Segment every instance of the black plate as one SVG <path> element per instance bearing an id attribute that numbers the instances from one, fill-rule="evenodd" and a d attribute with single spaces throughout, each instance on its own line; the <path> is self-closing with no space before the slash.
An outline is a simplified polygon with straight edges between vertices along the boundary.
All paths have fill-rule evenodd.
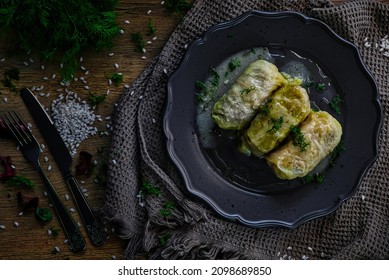
<path id="1" fill-rule="evenodd" d="M 356 47 L 336 34 L 326 25 L 319 21 L 294 12 L 284 12 L 272 13 L 252 11 L 230 21 L 213 26 L 205 34 L 190 45 L 177 70 L 170 78 L 168 84 L 168 99 L 164 122 L 168 152 L 181 173 L 188 191 L 203 200 L 222 217 L 255 227 L 278 226 L 293 228 L 311 219 L 326 215 L 338 208 L 340 204 L 354 194 L 364 174 L 374 161 L 377 156 L 378 135 L 381 124 L 382 114 L 377 87 L 372 77 L 364 65 Z M 325 182 L 321 184 L 305 183 L 299 179 L 288 181 L 277 179 L 261 159 L 244 157 L 236 151 L 236 139 L 223 136 L 225 141 L 215 149 L 207 149 L 202 145 L 196 120 L 198 105 L 195 99 L 195 93 L 199 91 L 194 84 L 198 80 L 203 81 L 207 79 L 210 68 L 216 67 L 227 58 L 244 50 L 249 50 L 255 47 L 266 47 L 275 58 L 275 64 L 281 68 L 286 53 L 296 53 L 319 68 L 314 78 L 324 78 L 329 86 L 325 93 L 329 100 L 339 93 L 345 98 L 340 115 L 331 112 L 342 124 L 344 145 L 346 149 L 337 160 L 335 166 L 326 170 Z M 311 91 L 311 99 L 324 100 L 319 92 Z M 320 109 L 330 110 L 328 104 L 319 104 Z"/>

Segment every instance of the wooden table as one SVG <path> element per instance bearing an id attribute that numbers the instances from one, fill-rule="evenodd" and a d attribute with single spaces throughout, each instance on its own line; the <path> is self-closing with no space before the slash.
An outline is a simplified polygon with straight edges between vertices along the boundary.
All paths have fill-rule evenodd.
<path id="1" fill-rule="evenodd" d="M 90 90 L 85 89 L 85 84 L 81 81 L 72 81 L 68 89 L 77 93 L 82 98 L 86 98 L 89 92 L 101 94 L 110 91 L 106 101 L 95 109 L 95 113 L 105 117 L 111 115 L 115 103 L 124 90 L 124 86 L 131 83 L 160 51 L 172 31 L 179 21 L 178 17 L 166 13 L 159 0 L 121 0 L 117 9 L 117 22 L 124 32 L 115 39 L 115 47 L 108 51 L 96 53 L 92 49 L 81 54 L 83 61 L 79 64 L 90 71 L 87 75 L 83 69 L 76 70 L 75 77 L 84 77 Z M 53 227 L 60 228 L 59 222 L 54 214 L 53 220 L 46 224 L 42 224 L 35 219 L 33 213 L 24 213 L 19 217 L 20 210 L 16 198 L 16 193 L 21 190 L 26 194 L 40 197 L 40 206 L 49 207 L 49 200 L 44 196 L 41 182 L 32 165 L 28 163 L 16 149 L 16 143 L 9 139 L 0 138 L 0 155 L 5 156 L 10 155 L 18 173 L 32 179 L 38 186 L 33 190 L 27 190 L 15 187 L 11 187 L 4 183 L 0 183 L 0 225 L 4 225 L 6 229 L 0 229 L 0 259 L 117 259 L 124 258 L 123 252 L 127 243 L 117 237 L 110 226 L 106 226 L 109 238 L 103 246 L 95 247 L 89 242 L 85 230 L 81 227 L 82 232 L 87 240 L 87 249 L 81 254 L 75 254 L 69 251 L 68 246 L 64 244 L 65 236 L 61 230 L 56 237 L 48 235 L 48 230 Z M 0 59 L 5 58 L 0 64 L 1 76 L 5 70 L 15 67 L 20 69 L 20 81 L 15 83 L 17 89 L 44 86 L 41 92 L 50 93 L 50 97 L 39 97 L 45 107 L 50 105 L 52 100 L 60 93 L 56 90 L 63 88 L 60 84 L 60 69 L 58 63 L 48 63 L 40 61 L 39 57 L 34 54 L 22 54 L 13 48 L 12 44 L 3 39 L 0 43 Z M 32 119 L 18 94 L 0 84 L 0 111 L 16 109 L 22 117 L 33 125 L 33 131 L 39 141 L 44 142 Z M 70 194 L 48 150 L 44 148 L 42 158 L 48 156 L 49 162 L 42 161 L 43 168 L 47 169 L 50 164 L 54 168 L 46 173 L 61 197 Z M 83 188 L 87 189 L 88 199 L 92 207 L 101 207 L 104 200 L 104 188 L 93 183 L 95 174 L 85 180 Z M 148 30 L 148 23 L 151 18 L 157 29 L 155 35 L 145 36 L 146 40 L 152 42 L 147 45 L 145 54 L 134 51 L 135 47 L 130 38 L 130 34 L 138 31 L 145 35 Z M 103 147 L 109 148 L 111 138 L 95 136 L 83 142 L 77 151 L 89 151 L 96 159 L 97 150 Z M 124 77 L 123 83 L 118 86 L 108 84 L 107 75 L 118 72 L 122 73 Z M 106 130 L 107 120 L 95 123 L 99 130 Z M 72 200 L 63 199 L 67 207 L 76 209 Z M 76 221 L 81 221 L 77 211 L 72 214 Z M 60 252 L 55 252 L 54 247 L 59 247 Z M 114 66 L 115 62 L 120 66 L 117 70 Z M 76 156 L 74 164 L 78 163 Z M 44 64 L 44 71 L 40 66 Z M 345 1 L 332 1 L 338 3 Z M 20 226 L 15 226 L 16 221 Z"/>

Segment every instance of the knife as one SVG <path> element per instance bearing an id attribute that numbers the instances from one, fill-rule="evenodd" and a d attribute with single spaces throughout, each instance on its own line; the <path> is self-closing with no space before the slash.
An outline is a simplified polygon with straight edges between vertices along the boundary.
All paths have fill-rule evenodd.
<path id="1" fill-rule="evenodd" d="M 67 184 L 73 197 L 90 239 L 94 245 L 99 246 L 105 242 L 106 238 L 106 232 L 93 213 L 90 206 L 83 193 L 71 169 L 72 162 L 72 158 L 67 148 L 53 122 L 33 93 L 28 88 L 23 88 L 20 93 L 22 98 L 42 135 Z"/>

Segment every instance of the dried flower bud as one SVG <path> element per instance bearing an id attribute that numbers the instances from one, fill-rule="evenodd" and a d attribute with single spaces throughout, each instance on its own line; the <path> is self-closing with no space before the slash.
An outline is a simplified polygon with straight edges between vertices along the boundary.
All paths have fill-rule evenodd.
<path id="1" fill-rule="evenodd" d="M 18 204 L 22 211 L 34 211 L 38 208 L 39 204 L 39 198 L 37 197 L 33 197 L 22 194 L 22 192 L 18 192 L 17 195 Z"/>
<path id="2" fill-rule="evenodd" d="M 14 165 L 12 164 L 11 157 L 9 156 L 5 156 L 7 157 L 0 156 L 0 162 L 3 164 L 4 168 L 4 172 L 2 173 L 0 173 L 0 181 L 5 181 L 12 177 L 16 175 L 16 169 Z"/>
<path id="3" fill-rule="evenodd" d="M 78 176 L 87 175 L 85 176 L 90 176 L 92 172 L 93 167 L 92 164 L 92 155 L 89 153 L 85 151 L 81 151 L 79 155 L 78 163 L 76 166 L 76 175 Z"/>

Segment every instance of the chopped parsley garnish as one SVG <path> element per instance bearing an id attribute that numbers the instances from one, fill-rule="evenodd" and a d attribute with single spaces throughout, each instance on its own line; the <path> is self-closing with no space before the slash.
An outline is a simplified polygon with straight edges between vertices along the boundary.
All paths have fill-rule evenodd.
<path id="1" fill-rule="evenodd" d="M 265 115 L 268 115 L 270 110 L 269 105 L 269 104 L 271 101 L 271 99 L 270 99 L 268 100 L 267 100 L 265 104 L 259 108 L 259 113 L 261 113 Z"/>
<path id="2" fill-rule="evenodd" d="M 305 151 L 307 146 L 310 144 L 308 143 L 307 143 L 304 136 L 298 127 L 294 126 L 291 129 L 293 145 L 299 147 L 300 149 L 300 151 Z"/>
<path id="3" fill-rule="evenodd" d="M 283 125 L 284 121 L 283 117 L 281 116 L 280 118 L 276 119 L 272 119 L 273 125 L 273 127 L 269 130 L 266 132 L 274 132 L 278 131 L 281 127 Z"/>
<path id="4" fill-rule="evenodd" d="M 309 80 L 305 83 L 305 87 L 311 87 L 315 88 L 318 92 L 323 92 L 326 88 L 326 87 L 325 83 L 321 82 L 317 82 Z"/>
<path id="5" fill-rule="evenodd" d="M 137 33 L 131 33 L 131 38 L 132 42 L 134 42 L 137 48 L 137 51 L 143 52 L 143 51 L 145 47 L 146 43 L 143 37 L 140 32 L 135 32 Z"/>
<path id="6" fill-rule="evenodd" d="M 213 68 L 210 69 L 210 74 L 211 78 L 208 87 L 205 83 L 201 81 L 195 81 L 195 83 L 196 87 L 200 89 L 200 92 L 195 94 L 195 99 L 197 103 L 202 104 L 200 103 L 205 103 L 211 101 L 219 85 L 220 81 L 220 77 L 216 70 Z"/>
<path id="7" fill-rule="evenodd" d="M 246 88 L 241 91 L 240 93 L 243 94 L 247 94 L 252 91 L 256 89 L 255 88 L 254 86 L 249 87 L 251 88 Z"/>
<path id="8" fill-rule="evenodd" d="M 316 183 L 320 184 L 324 182 L 325 180 L 325 176 L 324 174 L 316 173 L 314 174 L 309 174 L 302 178 L 303 183 Z"/>
<path id="9" fill-rule="evenodd" d="M 241 66 L 241 61 L 239 59 L 235 58 L 234 58 L 232 59 L 231 59 L 228 65 L 228 70 L 231 72 L 235 70 L 236 69 Z"/>
<path id="10" fill-rule="evenodd" d="M 329 104 L 330 107 L 339 115 L 341 114 L 341 110 L 340 105 L 344 102 L 344 98 L 338 94 L 338 95 L 334 97 L 334 98 Z"/>
<path id="11" fill-rule="evenodd" d="M 336 160 L 342 152 L 346 150 L 343 140 L 334 148 L 334 149 L 331 155 L 330 161 L 330 165 L 333 166 L 335 165 L 335 162 Z"/>

